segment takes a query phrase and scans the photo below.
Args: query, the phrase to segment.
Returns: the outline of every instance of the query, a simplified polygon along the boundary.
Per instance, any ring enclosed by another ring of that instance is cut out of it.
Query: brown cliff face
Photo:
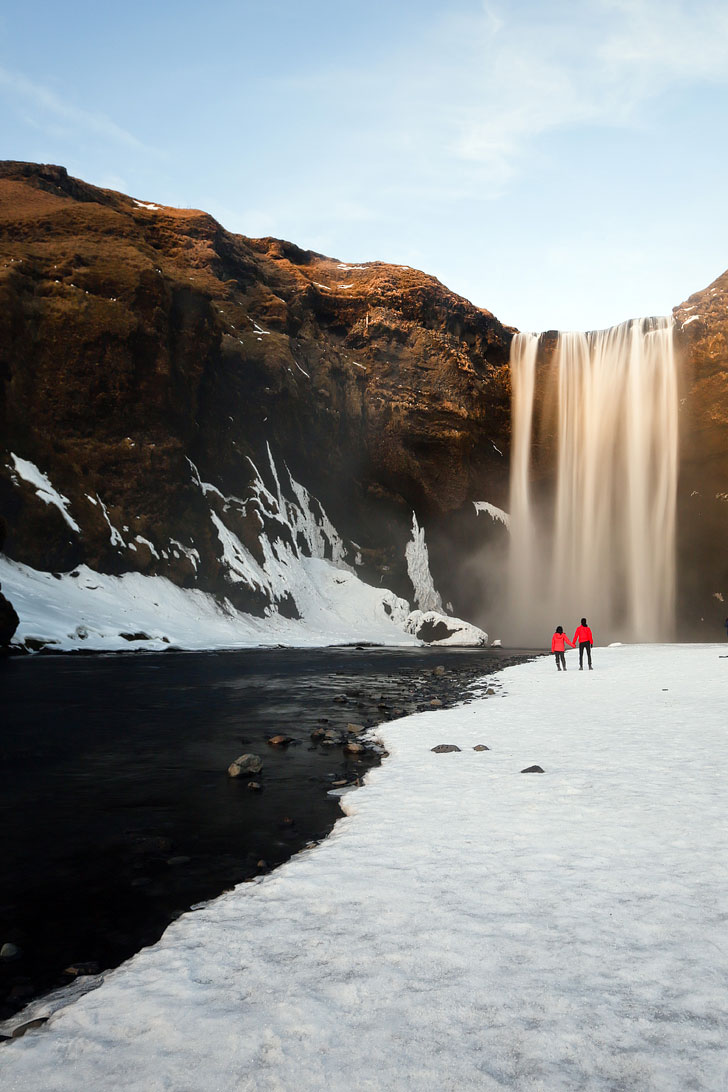
[[[677,343],[685,366],[685,385],[682,402],[682,444],[678,509],[678,546],[680,593],[679,612],[689,635],[712,641],[721,639],[723,622],[728,614],[728,275],[727,271],[703,291],[691,295],[685,303],[674,309]]]
[[[251,459],[266,477],[267,446],[326,507],[338,530],[361,546],[365,575],[412,598],[402,556],[413,507],[435,535],[479,498],[506,503],[509,408],[508,349],[513,331],[417,270],[378,263],[352,267],[281,241],[233,236],[202,211],[156,207],[70,178],[63,168],[8,162],[0,165],[0,504],[8,525],[7,554],[41,569],[69,569],[83,561],[100,570],[163,573],[177,582],[223,592],[242,608],[258,611],[267,605],[259,593],[226,583],[209,510],[222,500],[201,490],[189,461],[222,493],[244,497],[253,473]],[[76,534],[55,507],[44,503],[13,469],[10,452],[38,466],[66,498],[80,532]],[[254,554],[261,520],[252,516],[235,529]],[[179,549],[158,557],[137,535],[161,549],[172,540],[199,552],[199,567]],[[451,564],[443,575],[445,597],[456,593]],[[135,549],[115,543],[109,521]],[[462,546],[473,531],[463,527]]]

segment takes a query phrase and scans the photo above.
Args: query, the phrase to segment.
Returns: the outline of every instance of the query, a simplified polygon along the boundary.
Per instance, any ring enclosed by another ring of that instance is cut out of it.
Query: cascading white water
[[[673,631],[675,596],[675,530],[678,453],[678,385],[671,319],[635,320],[601,332],[559,334],[551,367],[537,380],[538,337],[518,334],[511,345],[513,420],[511,476],[511,534],[508,615],[513,638],[533,641],[559,624],[572,631],[582,614],[588,617],[599,639],[670,640]],[[548,449],[550,429],[555,429],[554,493],[550,504],[534,509],[531,452],[536,439]]]

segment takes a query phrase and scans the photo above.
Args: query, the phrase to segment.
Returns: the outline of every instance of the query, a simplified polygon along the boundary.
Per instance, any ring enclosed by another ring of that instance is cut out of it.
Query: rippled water
[[[410,711],[436,695],[447,704],[464,696],[475,679],[522,657],[508,650],[358,649],[288,650],[10,658],[0,662],[3,717],[0,732],[0,822],[6,835],[0,860],[0,944],[8,940],[23,948],[22,959],[0,967],[0,982],[6,1015],[37,992],[63,980],[63,969],[76,961],[96,961],[102,968],[114,965],[158,938],[169,921],[194,904],[286,860],[307,842],[325,837],[340,814],[337,799],[326,794],[334,781],[355,781],[377,756],[347,757],[341,748],[313,745],[309,733],[318,726],[344,728],[349,721],[369,726]],[[225,771],[235,757],[250,750],[263,758],[262,791],[252,793],[244,780],[231,780]],[[287,748],[271,747],[266,740],[279,732],[295,739]],[[432,676],[436,663],[447,667],[445,677]]]

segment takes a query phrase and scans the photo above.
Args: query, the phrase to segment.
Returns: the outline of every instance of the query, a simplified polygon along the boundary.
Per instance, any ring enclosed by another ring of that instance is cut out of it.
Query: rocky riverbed
[[[192,906],[275,867],[306,846],[327,836],[340,813],[337,793],[358,782],[383,755],[372,729],[383,722],[423,710],[449,706],[498,687],[497,671],[528,656],[528,651],[349,648],[306,650],[256,650],[230,653],[10,658],[0,662],[5,713],[1,732],[0,817],[4,829],[15,831],[0,864],[0,1018],[9,1016],[33,997],[53,987],[118,964],[159,937],[168,923]],[[232,778],[227,768],[245,753],[257,756],[260,768]]]

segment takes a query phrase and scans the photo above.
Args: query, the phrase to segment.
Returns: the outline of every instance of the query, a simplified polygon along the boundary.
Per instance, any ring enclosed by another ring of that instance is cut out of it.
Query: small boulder
[[[480,744],[475,746],[474,745],[473,750],[477,752],[487,751],[491,748],[485,745]]]
[[[431,748],[431,751],[435,753],[439,753],[460,752],[461,749],[455,745],[442,744]]]
[[[263,767],[263,763],[258,755],[246,753],[234,760],[228,768],[228,776],[235,777],[247,776],[260,773]]]
[[[346,727],[346,731],[350,734],[357,734],[362,732],[365,730],[363,725],[349,723]]]
[[[15,1039],[23,1037],[28,1031],[33,1030],[40,1027],[46,1023],[49,1017],[38,1017],[17,1026],[12,1032],[12,1038]]]
[[[497,693],[493,687],[489,687],[486,691],[486,696],[493,696]]]
[[[100,973],[100,965],[94,961],[88,961],[84,962],[76,962],[64,969],[63,974],[74,977],[80,976],[97,975]]]
[[[5,942],[0,949],[0,959],[4,962],[10,962],[19,959],[22,955],[22,949],[18,946],[10,942]]]
[[[344,749],[345,752],[354,754],[363,752],[365,749],[363,745],[354,741],[352,741],[345,744]]]
[[[260,782],[254,781],[248,781],[248,789],[254,792],[258,792],[262,791],[262,786]]]
[[[443,706],[443,701],[437,698],[430,699],[430,706],[434,708],[439,708]]]
[[[433,675],[440,676],[444,676],[446,673],[446,668],[442,665],[437,665],[433,670]]]
[[[544,773],[543,768],[538,765],[533,765],[521,770],[521,773]]]
[[[285,746],[293,742],[292,737],[280,734],[269,737],[268,741],[269,745],[276,746]]]

